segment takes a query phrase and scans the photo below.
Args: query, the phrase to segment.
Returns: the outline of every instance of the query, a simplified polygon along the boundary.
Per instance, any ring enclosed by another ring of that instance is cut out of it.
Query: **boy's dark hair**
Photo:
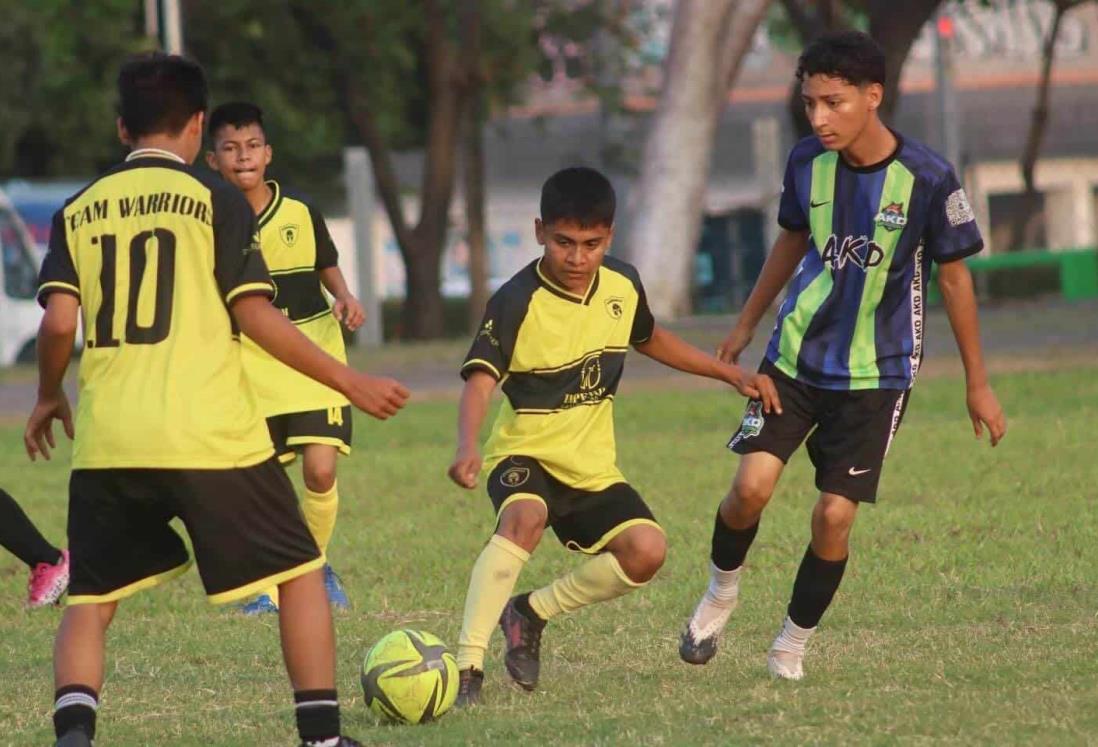
[[[208,88],[204,71],[196,62],[180,56],[154,52],[132,56],[121,67],[117,81],[118,96],[118,112],[129,135],[134,138],[155,134],[178,135],[194,114],[207,109]]]
[[[230,125],[238,129],[250,125],[257,125],[265,131],[263,121],[263,111],[258,105],[245,101],[234,101],[222,104],[215,108],[208,119],[207,132],[211,139],[215,138],[216,134],[223,126]]]
[[[616,204],[615,192],[608,179],[597,170],[586,167],[570,167],[554,173],[543,185],[540,202],[541,221],[547,225],[561,220],[574,221],[584,228],[602,225],[613,226]]]
[[[876,83],[885,85],[885,56],[880,46],[867,34],[857,31],[839,31],[824,34],[810,43],[800,56],[796,73],[797,80],[803,82],[805,78],[819,74],[840,78],[855,86]]]

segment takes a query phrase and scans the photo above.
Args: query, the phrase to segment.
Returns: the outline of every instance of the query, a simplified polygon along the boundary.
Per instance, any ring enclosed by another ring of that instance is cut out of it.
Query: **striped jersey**
[[[549,473],[568,486],[582,490],[602,490],[625,479],[617,468],[612,403],[623,372],[627,347],[650,340],[655,326],[638,273],[631,265],[607,256],[584,295],[576,295],[557,285],[541,269],[541,259],[530,264],[509,280],[489,299],[483,322],[460,372],[465,379],[474,371],[484,371],[503,384],[504,400],[485,448],[485,471],[490,471],[507,456],[525,456],[538,460]]]
[[[794,146],[787,165],[779,211],[779,225],[790,231],[810,231],[810,246],[795,275],[780,310],[766,356],[780,371],[810,385],[827,389],[907,389],[914,383],[923,350],[925,287],[932,262],[951,262],[981,251],[983,244],[970,204],[949,162],[925,146],[895,134],[898,144],[892,155],[880,163],[864,167],[851,166],[836,152],[826,150],[814,135]]]

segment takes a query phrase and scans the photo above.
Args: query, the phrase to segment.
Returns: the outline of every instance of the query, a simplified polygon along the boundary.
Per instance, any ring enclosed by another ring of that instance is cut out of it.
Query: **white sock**
[[[336,736],[332,738],[320,741],[311,741],[306,743],[307,747],[338,747],[341,737]]]
[[[771,647],[771,652],[783,652],[803,656],[807,642],[817,628],[803,628],[797,625],[787,616],[784,621],[782,628]]]
[[[710,583],[691,619],[690,624],[696,637],[705,638],[720,632],[738,601],[739,578],[743,566],[727,572],[710,563]]]

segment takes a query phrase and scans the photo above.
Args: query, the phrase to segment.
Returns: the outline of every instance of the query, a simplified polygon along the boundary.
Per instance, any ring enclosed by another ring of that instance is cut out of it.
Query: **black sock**
[[[0,489],[0,545],[7,549],[32,569],[40,563],[55,564],[61,559],[60,551],[46,540],[29,519],[15,500],[4,490]]]
[[[529,603],[530,592],[516,596],[514,603],[516,610],[525,617],[534,622],[544,624],[546,621],[537,614]]]
[[[95,736],[96,724],[96,712],[98,705],[98,693],[93,688],[82,685],[68,685],[55,690],[55,708],[53,716],[55,734],[58,738],[75,729],[82,729],[91,740]]]
[[[747,553],[757,533],[759,525],[758,520],[754,525],[744,529],[732,529],[726,525],[718,510],[714,525],[712,539],[711,560],[718,569],[725,571],[731,571],[742,566]]]
[[[797,574],[788,611],[789,618],[798,626],[804,628],[815,628],[822,616],[829,606],[839,586],[844,573],[848,558],[837,561],[830,561],[819,558],[809,544]]]
[[[319,742],[339,737],[341,732],[340,716],[337,691],[333,690],[315,690],[295,691],[294,696],[296,721],[299,734],[304,743]]]

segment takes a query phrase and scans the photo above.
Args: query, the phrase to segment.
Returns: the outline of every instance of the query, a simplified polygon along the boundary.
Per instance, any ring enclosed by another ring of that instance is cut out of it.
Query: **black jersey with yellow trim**
[[[322,287],[320,271],[338,265],[338,253],[321,213],[306,199],[284,188],[278,181],[268,180],[272,198],[257,218],[262,253],[277,289],[275,304],[309,339],[338,360],[346,361],[345,345],[339,323],[332,314],[330,302]],[[245,337],[243,344],[245,370],[256,392],[263,415],[270,416],[340,407],[350,403],[343,395],[282,364]]]
[[[267,459],[274,450],[246,379],[228,306],[246,294],[274,295],[274,287],[259,251],[254,212],[240,193],[209,172],[186,165],[174,153],[144,148],[73,196],[54,217],[49,248],[40,273],[39,301],[45,306],[51,293],[64,292],[79,297],[84,323],[85,350],[81,358],[73,468],[219,468],[249,466]]]
[[[490,471],[503,457],[521,455],[537,459],[555,477],[573,488],[597,491],[624,479],[617,467],[611,404],[622,376],[627,348],[649,340],[655,325],[638,272],[631,265],[608,256],[583,295],[574,294],[554,283],[541,269],[541,259],[531,263],[502,286],[489,301],[482,324],[460,371],[466,379],[473,371],[484,371],[500,382],[506,398],[485,449],[485,469]]]

